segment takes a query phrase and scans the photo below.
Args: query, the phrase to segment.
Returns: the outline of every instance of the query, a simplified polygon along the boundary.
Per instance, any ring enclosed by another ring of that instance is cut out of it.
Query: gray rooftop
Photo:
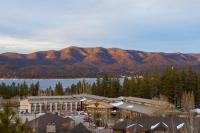
[[[147,115],[152,114],[157,110],[154,108],[153,108],[145,106],[134,104],[122,103],[124,104],[121,104],[117,106],[116,107],[120,109],[128,110],[141,113],[145,114],[149,114]]]
[[[29,100],[42,99],[64,99],[79,98],[84,98],[82,97],[88,98],[100,100],[116,101],[119,101],[123,99],[133,101],[147,103],[152,104],[156,104],[160,105],[162,104],[166,104],[167,102],[156,100],[147,99],[134,97],[123,97],[113,98],[109,98],[101,96],[92,95],[88,94],[80,94],[78,95],[73,95],[57,96],[29,96],[28,98]]]

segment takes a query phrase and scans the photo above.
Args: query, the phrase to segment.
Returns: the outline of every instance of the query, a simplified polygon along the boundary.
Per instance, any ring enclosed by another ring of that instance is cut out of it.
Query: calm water
[[[4,83],[8,84],[12,84],[13,82],[17,84],[18,83],[23,83],[24,81],[28,84],[30,85],[31,83],[35,83],[39,81],[40,85],[40,88],[43,89],[44,89],[51,86],[52,87],[53,87],[57,84],[55,83],[61,82],[63,86],[63,87],[67,87],[73,85],[71,84],[75,84],[79,82],[79,81],[83,81],[84,80],[89,83],[92,83],[96,81],[96,78],[80,78],[78,79],[0,79],[0,83],[4,82]]]

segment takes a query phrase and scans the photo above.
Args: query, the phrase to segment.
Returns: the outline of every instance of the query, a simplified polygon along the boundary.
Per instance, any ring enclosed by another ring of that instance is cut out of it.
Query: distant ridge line
[[[194,67],[198,72],[200,69],[200,54],[186,54],[178,52],[178,53],[151,52],[146,52],[134,50],[126,50],[118,48],[114,48],[92,47],[86,48],[71,46],[60,50],[41,51],[28,54],[24,54],[8,52],[6,53],[0,54],[0,78],[74,78],[87,77],[91,78],[96,77],[103,74],[108,74],[116,76],[142,74],[146,72],[152,71],[155,67],[162,71],[164,69],[169,66],[172,66],[180,68],[184,68],[190,66]]]

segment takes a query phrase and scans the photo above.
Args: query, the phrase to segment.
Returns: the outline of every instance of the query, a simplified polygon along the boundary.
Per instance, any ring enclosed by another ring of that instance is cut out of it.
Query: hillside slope
[[[124,75],[128,75],[139,74],[150,71],[156,67],[162,69],[168,66],[172,65],[177,67],[182,68],[189,66],[194,66],[198,70],[200,70],[200,54],[193,54],[171,53],[163,53],[145,52],[133,50],[126,50],[115,48],[110,48],[108,49],[99,47],[93,48],[82,48],[73,46],[57,51],[52,50],[48,51],[42,51],[29,54],[7,53],[0,54],[0,78],[66,78],[89,77],[95,77],[100,74],[107,73],[117,76]]]

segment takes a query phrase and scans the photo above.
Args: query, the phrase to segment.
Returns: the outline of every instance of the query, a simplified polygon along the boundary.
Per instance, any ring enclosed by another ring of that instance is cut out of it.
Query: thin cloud
[[[62,47],[65,47],[72,43],[81,46],[99,46],[100,44],[104,47],[120,47],[128,49],[145,49],[151,45],[151,48],[159,49],[162,51],[166,51],[161,45],[168,45],[172,49],[183,50],[180,43],[176,42],[183,42],[183,37],[185,42],[195,42],[192,40],[198,40],[198,36],[200,32],[200,15],[199,0],[120,0],[91,0],[85,1],[77,0],[79,1],[64,0],[54,1],[56,0],[41,1],[37,0],[33,1],[19,0],[6,0],[0,6],[0,34],[5,37],[0,41],[0,47],[5,47],[3,51],[23,51],[27,52],[34,51],[39,49],[44,50],[51,48],[58,49]],[[171,42],[168,44],[163,42]],[[187,45],[184,42],[182,45]],[[24,48],[25,44],[28,46]]]
[[[23,53],[26,52],[26,53],[29,52],[41,50],[54,49],[58,49],[59,47],[61,48],[64,46],[50,42],[42,42],[33,40],[17,38],[8,37],[4,36],[0,36],[0,49],[3,49],[4,51],[8,51],[6,50],[13,52],[19,52],[19,51]],[[3,52],[2,50],[1,52]]]

